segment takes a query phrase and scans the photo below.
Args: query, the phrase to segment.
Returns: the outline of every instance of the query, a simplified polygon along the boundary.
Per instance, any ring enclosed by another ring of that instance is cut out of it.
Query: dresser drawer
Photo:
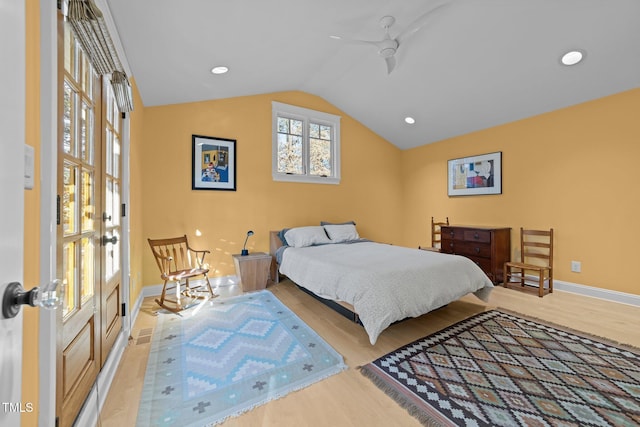
[[[445,226],[441,227],[441,239],[444,240],[444,239],[451,240],[464,240],[464,230],[460,228],[450,227]]]
[[[489,258],[491,257],[491,244],[468,242],[454,242],[453,247],[453,252],[461,255],[478,257]]]
[[[449,239],[444,239],[444,237],[441,241],[441,252],[444,253],[453,254],[454,252],[454,241]]]
[[[464,230],[463,234],[463,238],[465,241],[476,242],[491,243],[491,232],[484,230]]]
[[[468,258],[478,265],[489,278],[490,278],[493,282],[495,279],[494,275],[492,271],[492,266],[491,259],[472,256],[467,256],[467,259]]]

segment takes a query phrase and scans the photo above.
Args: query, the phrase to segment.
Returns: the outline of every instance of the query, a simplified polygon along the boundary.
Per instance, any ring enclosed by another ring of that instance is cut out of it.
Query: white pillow
[[[323,225],[326,232],[333,243],[338,243],[352,240],[356,240],[360,238],[358,233],[354,224],[341,224],[337,225]]]
[[[284,236],[289,246],[298,248],[322,244],[331,243],[323,227],[321,226],[308,226],[306,227],[299,227],[290,229],[285,232]]]

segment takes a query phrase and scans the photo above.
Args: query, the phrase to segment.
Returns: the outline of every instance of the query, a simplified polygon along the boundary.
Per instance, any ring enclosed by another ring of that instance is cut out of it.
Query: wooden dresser
[[[503,283],[503,266],[505,262],[510,261],[511,245],[510,228],[499,227],[462,226],[444,225],[441,228],[441,252],[460,255],[467,257],[476,263],[494,283]]]

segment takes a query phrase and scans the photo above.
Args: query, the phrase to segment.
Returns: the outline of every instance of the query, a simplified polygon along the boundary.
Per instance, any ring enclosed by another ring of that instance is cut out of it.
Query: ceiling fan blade
[[[388,56],[390,57],[386,57],[385,60],[387,67],[387,71],[389,75],[394,68],[395,68],[396,62],[395,57],[393,56]]]
[[[419,17],[406,27],[396,38],[396,39],[400,45],[403,42],[408,38],[422,29],[427,23],[432,14],[448,5],[449,4],[442,4],[431,9]]]
[[[375,46],[379,48],[380,44],[383,41],[372,41],[356,39],[350,39],[335,35],[329,36],[331,39],[338,40],[345,43],[354,44],[360,44],[371,45]]]

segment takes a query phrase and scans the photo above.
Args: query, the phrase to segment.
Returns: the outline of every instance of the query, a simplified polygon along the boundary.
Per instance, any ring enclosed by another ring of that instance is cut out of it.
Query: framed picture
[[[448,196],[454,196],[498,194],[502,194],[501,152],[496,152],[477,156],[448,160]]]
[[[192,135],[192,190],[223,190],[236,191],[236,140],[230,139]]]

